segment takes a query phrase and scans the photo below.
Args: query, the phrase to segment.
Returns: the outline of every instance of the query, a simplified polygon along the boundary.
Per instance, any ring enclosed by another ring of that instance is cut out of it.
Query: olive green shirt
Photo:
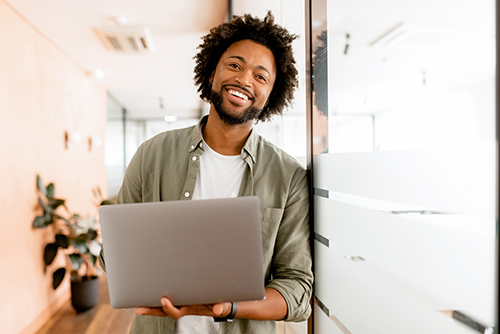
[[[258,196],[261,204],[264,280],[265,286],[277,290],[286,300],[288,311],[285,321],[304,321],[309,317],[311,310],[309,302],[311,297],[313,279],[309,235],[309,199],[306,170],[294,159],[284,152],[252,131],[242,150],[241,155],[247,166],[239,191],[239,196]],[[204,153],[201,128],[206,121],[206,117],[195,126],[183,129],[164,132],[148,140],[141,145],[129,165],[117,199],[117,203],[126,203],[183,200],[191,200],[194,190],[199,168],[199,157]],[[220,333],[243,334],[267,334],[276,333],[276,321],[264,321],[236,319],[231,323],[221,323]],[[136,316],[131,329],[132,334],[145,333],[171,334],[174,330],[175,320],[168,317]],[[101,252],[100,262],[104,270],[104,259]]]

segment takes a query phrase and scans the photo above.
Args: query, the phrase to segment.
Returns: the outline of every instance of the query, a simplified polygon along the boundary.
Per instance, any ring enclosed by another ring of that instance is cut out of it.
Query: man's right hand
[[[139,315],[166,316],[177,319],[187,315],[199,315],[215,317],[223,317],[228,316],[231,311],[231,302],[223,303],[199,305],[190,305],[178,307],[175,307],[167,297],[162,297],[161,300],[162,307],[151,308],[141,307],[136,309],[136,314]]]

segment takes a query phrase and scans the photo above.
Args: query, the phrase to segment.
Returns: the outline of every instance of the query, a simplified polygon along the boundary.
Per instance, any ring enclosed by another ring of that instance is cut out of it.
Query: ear
[[[211,74],[209,78],[209,81],[211,85],[212,83],[214,78],[215,70],[211,73]]]

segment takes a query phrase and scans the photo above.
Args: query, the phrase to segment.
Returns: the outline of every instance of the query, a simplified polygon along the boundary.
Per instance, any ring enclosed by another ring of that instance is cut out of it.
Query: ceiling
[[[176,115],[180,118],[197,117],[203,104],[198,96],[193,80],[194,56],[201,41],[200,37],[208,33],[209,29],[223,22],[227,16],[227,0],[184,0],[180,1],[136,0],[88,0],[84,1],[50,0],[37,1],[29,0],[7,0],[7,2],[59,47],[82,68],[97,75],[107,88],[110,95],[116,102],[127,110],[127,116],[131,118],[160,119],[169,114]],[[119,18],[125,18],[126,26],[149,26],[155,53],[126,53],[108,50],[94,31],[93,27],[120,26]]]
[[[494,38],[495,0],[438,0],[405,1],[401,0],[315,0],[315,4],[323,3],[328,10],[323,10],[319,18],[313,18],[313,33],[326,29],[325,23],[328,16],[328,40],[329,88],[337,113],[373,113],[387,108],[422,90],[422,80],[426,80],[425,90],[438,89],[455,84],[471,84],[494,76],[495,62]],[[99,70],[103,72],[102,80],[113,99],[127,110],[127,117],[143,119],[162,119],[167,115],[175,115],[180,118],[196,118],[208,106],[200,100],[193,82],[194,55],[203,35],[227,18],[229,0],[193,0],[171,1],[147,0],[6,0],[9,4],[47,36],[85,70],[94,73]],[[302,37],[293,44],[300,72],[305,74],[304,63],[305,50],[303,0],[232,0],[233,13],[249,12],[263,17],[267,9],[271,9],[279,22]],[[119,26],[117,18],[126,17],[126,26],[149,26],[155,49],[154,53],[122,53],[108,50],[93,30],[94,27]],[[400,35],[390,43],[385,43],[382,37],[391,32],[393,36]],[[296,105],[305,105],[305,94],[297,94]],[[345,55],[346,34],[349,34],[349,52]],[[301,77],[301,90],[305,84],[305,79]]]

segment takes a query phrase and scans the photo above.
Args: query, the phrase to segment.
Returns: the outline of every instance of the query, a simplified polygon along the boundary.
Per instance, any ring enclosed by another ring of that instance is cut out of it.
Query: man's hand
[[[184,316],[189,315],[199,315],[217,317],[224,317],[228,315],[231,311],[231,302],[224,303],[200,305],[192,305],[177,307],[174,306],[168,298],[164,297],[161,300],[162,307],[152,308],[141,307],[136,309],[136,314],[139,315],[166,316],[168,316],[174,319],[178,319]]]

